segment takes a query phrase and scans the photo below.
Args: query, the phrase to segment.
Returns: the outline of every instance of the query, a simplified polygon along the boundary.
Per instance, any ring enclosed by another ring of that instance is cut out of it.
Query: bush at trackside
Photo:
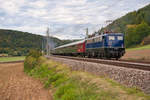
[[[42,57],[42,53],[39,51],[34,50],[30,51],[30,52],[26,57],[24,63],[24,71],[27,72],[28,72],[36,67],[37,67],[41,64],[43,63],[41,62],[44,62],[46,58]]]
[[[35,61],[37,61],[36,58],[32,57],[33,56],[29,56],[25,58],[24,65],[24,71],[27,72],[34,68],[35,67],[37,62]]]

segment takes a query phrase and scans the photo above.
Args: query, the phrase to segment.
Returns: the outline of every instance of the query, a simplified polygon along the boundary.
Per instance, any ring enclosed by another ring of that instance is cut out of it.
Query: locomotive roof
[[[106,35],[123,35],[123,33],[106,33],[108,34],[103,34]]]
[[[53,49],[56,49],[66,47],[71,46],[85,42],[85,40],[80,40],[82,41],[78,41],[67,44],[60,46],[59,46]]]
[[[85,39],[87,40],[90,40],[98,37],[110,35],[123,35],[123,33],[106,33],[108,34],[103,34],[99,35],[89,38]]]

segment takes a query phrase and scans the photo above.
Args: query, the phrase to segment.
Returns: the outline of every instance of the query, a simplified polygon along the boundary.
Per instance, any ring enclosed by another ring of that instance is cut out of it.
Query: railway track
[[[117,66],[122,67],[131,68],[143,70],[150,71],[150,63],[144,63],[134,62],[136,61],[132,62],[130,61],[126,61],[120,60],[122,61],[117,60],[119,61],[115,60],[107,60],[101,59],[87,58],[76,57],[64,56],[53,56],[56,57],[63,58],[76,60],[90,62],[99,63],[104,64]]]

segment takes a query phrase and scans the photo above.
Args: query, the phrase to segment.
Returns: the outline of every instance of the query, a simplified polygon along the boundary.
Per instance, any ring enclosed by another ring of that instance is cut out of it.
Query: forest
[[[32,33],[18,31],[12,30],[8,30],[0,29],[0,54],[7,54],[13,56],[22,56],[27,54],[30,50],[34,49],[38,50],[42,50],[42,43],[45,43],[46,41],[46,37],[40,35],[30,34]],[[68,43],[73,42],[70,40],[61,40],[57,38],[53,37],[51,37],[51,41],[53,41],[53,45],[56,46],[62,45]],[[45,48],[44,44],[43,47],[44,48]]]
[[[140,9],[136,11],[131,12],[123,16],[122,17],[115,20],[110,24],[104,28],[100,29],[99,32],[102,32],[104,30],[110,30],[114,32],[120,32],[125,33],[125,39],[126,47],[129,48],[127,47],[132,47],[137,45],[141,45],[148,44],[148,43],[144,41],[146,37],[150,37],[149,34],[150,36],[150,4],[146,6],[145,7]],[[150,45],[150,40],[149,43]]]

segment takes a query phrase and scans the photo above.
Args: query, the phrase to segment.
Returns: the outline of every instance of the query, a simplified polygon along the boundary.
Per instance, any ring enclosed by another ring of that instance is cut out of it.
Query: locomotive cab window
[[[113,36],[109,36],[108,39],[111,40],[115,40],[115,37]]]
[[[119,40],[123,40],[123,36],[118,36],[117,39]]]

